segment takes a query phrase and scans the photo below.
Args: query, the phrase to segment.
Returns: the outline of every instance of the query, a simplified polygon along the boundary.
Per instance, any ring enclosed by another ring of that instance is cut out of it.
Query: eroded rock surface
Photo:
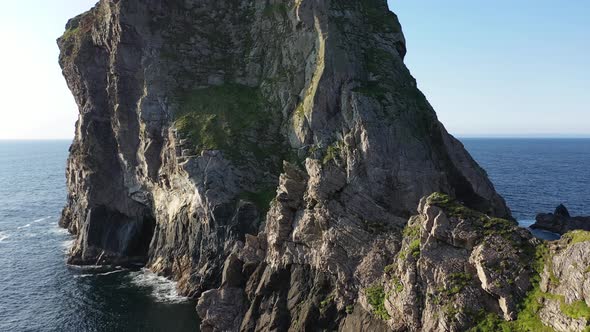
[[[530,281],[533,271],[531,263],[534,259],[534,241],[529,232],[518,227],[515,222],[490,216],[467,208],[444,194],[434,194],[421,201],[418,210],[419,214],[411,218],[403,233],[402,247],[394,261],[384,269],[384,276],[364,292],[370,292],[373,287],[383,287],[385,298],[383,302],[387,320],[395,330],[429,331],[464,331],[476,324],[483,313],[494,313],[508,321],[516,319],[519,304],[531,287]],[[379,305],[369,303],[373,311],[379,311]]]
[[[590,233],[583,231],[574,231],[564,235],[562,239],[549,245],[549,252],[546,257],[546,263],[541,276],[539,300],[542,304],[539,315],[544,323],[559,332],[572,331],[587,331],[590,327],[590,246]]]
[[[297,0],[281,1],[243,0],[125,1],[101,0],[94,9],[71,20],[59,42],[61,67],[81,111],[67,166],[69,197],[60,223],[78,236],[69,259],[71,264],[144,264],[154,271],[179,281],[181,292],[199,299],[198,311],[206,331],[392,330],[458,331],[475,323],[470,311],[487,310],[512,320],[516,304],[529,287],[529,267],[524,260],[530,236],[512,223],[509,210],[485,174],[456,139],[447,133],[403,62],[406,51],[405,40],[396,16],[388,10],[386,0]],[[455,198],[470,209],[468,214],[444,211]],[[421,200],[434,192],[446,192],[446,203]]]

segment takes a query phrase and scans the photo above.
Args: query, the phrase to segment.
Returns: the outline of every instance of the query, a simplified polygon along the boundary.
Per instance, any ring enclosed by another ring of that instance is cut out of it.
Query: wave
[[[9,235],[4,232],[0,232],[0,242],[2,242],[9,238],[11,236]]]
[[[67,229],[63,228],[60,227],[56,225],[56,226],[51,228],[50,231],[50,233],[61,235],[68,235],[69,233],[69,231]]]
[[[150,288],[152,297],[160,302],[171,303],[179,303],[188,301],[188,298],[178,294],[177,287],[177,283],[164,277],[158,275],[146,269],[142,269],[141,271],[130,273],[131,279],[131,283],[136,286],[144,288]]]
[[[74,278],[83,278],[99,276],[105,276],[109,275],[124,272],[128,270],[124,269],[118,269],[120,270],[116,270],[102,273],[91,273],[75,275]]]
[[[27,224],[26,225],[17,227],[17,229],[22,229],[26,228],[31,227],[31,223]]]
[[[62,242],[61,245],[65,253],[69,253],[74,243],[74,241],[72,238],[71,240],[67,240]]]
[[[52,217],[51,216],[47,216],[47,217],[40,218],[33,221],[32,223],[39,223],[48,219]]]
[[[77,265],[67,264],[67,267],[72,270],[90,272],[95,275],[101,273],[105,273],[115,271],[122,271],[127,270],[120,266],[108,265]]]

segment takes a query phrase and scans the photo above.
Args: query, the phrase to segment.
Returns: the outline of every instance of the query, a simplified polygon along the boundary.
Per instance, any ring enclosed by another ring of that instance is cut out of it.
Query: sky
[[[492,1],[462,0],[389,0],[389,8],[399,16],[407,42],[408,53],[405,61],[423,91],[450,133],[460,136],[590,136],[590,0],[496,0]]]
[[[17,0],[17,1],[0,1],[0,38],[2,45],[0,52],[0,139],[72,139],[74,134],[74,124],[77,118],[77,107],[61,73],[58,63],[58,48],[55,40],[64,32],[67,20],[89,9],[95,4],[96,0]]]
[[[400,18],[407,41],[408,53],[405,61],[441,120],[452,134],[463,137],[484,136],[531,136],[535,137],[590,136],[590,22],[590,0],[504,0],[484,1],[462,0],[388,0],[390,8]],[[0,7],[0,35],[3,45],[0,55],[0,139],[69,139],[73,137],[77,108],[61,74],[57,61],[58,51],[55,40],[61,34],[68,19],[92,7],[96,0],[20,0],[1,2]]]

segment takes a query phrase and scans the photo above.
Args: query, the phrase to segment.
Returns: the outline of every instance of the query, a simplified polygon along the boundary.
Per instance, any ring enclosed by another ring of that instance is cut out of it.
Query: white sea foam
[[[31,223],[27,224],[26,225],[17,227],[17,229],[22,229],[26,228],[31,227]]]
[[[98,271],[103,270],[107,267],[100,265],[72,265],[68,264],[67,267],[73,270],[84,271]]]
[[[9,238],[10,236],[4,232],[0,232],[0,242],[2,242]]]
[[[187,301],[188,298],[179,295],[177,289],[177,283],[161,276],[159,276],[146,269],[142,269],[141,271],[131,273],[131,283],[139,287],[150,288],[152,296],[159,302],[174,303],[179,303]]]
[[[96,275],[103,276],[119,273],[126,271],[128,270],[124,269],[118,269],[120,270],[116,270],[102,273],[100,273]]]
[[[49,219],[50,218],[52,217],[50,216],[45,216],[47,217],[40,218],[33,221],[32,223],[39,223]]]
[[[51,233],[56,234],[62,235],[69,234],[68,230],[63,228],[61,228],[57,226],[53,227],[50,230]]]
[[[115,270],[102,273],[95,273],[83,274],[75,275],[74,278],[83,278],[101,276],[105,276],[109,275],[123,272],[128,271],[125,269],[118,269],[120,270]]]
[[[63,241],[61,244],[61,246],[65,252],[66,253],[68,253],[73,245],[74,244],[74,240],[73,239],[71,240]]]

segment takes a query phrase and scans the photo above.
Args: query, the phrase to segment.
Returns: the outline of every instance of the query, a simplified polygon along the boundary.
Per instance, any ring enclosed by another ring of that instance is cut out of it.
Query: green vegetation
[[[287,15],[288,9],[286,5],[282,3],[277,3],[279,4],[267,4],[265,8],[264,7],[263,15],[267,17],[271,17],[275,15],[273,14],[278,14],[284,17],[288,16]]]
[[[325,156],[324,156],[323,160],[323,164],[325,165],[332,161],[336,161],[341,157],[345,147],[343,142],[339,141],[337,141],[327,147]]]
[[[582,230],[575,230],[567,233],[563,235],[562,239],[563,239],[567,240],[569,244],[575,244],[590,241],[590,232]]]
[[[190,91],[179,97],[180,108],[176,115],[176,125],[182,136],[191,140],[194,144],[202,149],[214,149],[231,148],[232,144],[227,140],[240,139],[244,131],[250,129],[256,129],[258,121],[264,120],[265,116],[263,112],[260,93],[257,89],[234,84]]]
[[[538,316],[538,313],[542,307],[541,301],[543,297],[543,293],[541,292],[538,284],[529,292],[527,296],[521,304],[521,309],[516,320],[509,322],[505,321],[496,314],[489,314],[483,317],[478,324],[478,325],[471,329],[472,332],[494,332],[498,331],[523,332],[553,332],[553,329],[543,324]]]
[[[346,313],[348,314],[352,314],[354,310],[354,306],[352,305],[347,305],[345,309]]]
[[[459,293],[472,282],[473,276],[468,273],[453,273],[449,275],[450,283],[450,287],[438,289],[440,293],[447,296],[452,296]]]
[[[388,10],[386,5],[382,2],[378,0],[359,0],[360,5],[362,6],[363,14],[368,23],[372,25],[377,32],[401,32],[401,27],[395,14]]]
[[[437,206],[444,210],[448,217],[465,218],[463,219],[470,218],[477,219],[483,216],[483,213],[470,209],[459,203],[452,198],[446,194],[440,193],[436,192],[438,193],[434,193],[427,198],[429,204]]]
[[[445,305],[441,308],[443,313],[448,317],[454,320],[457,314],[458,314],[464,311],[464,308],[456,308],[454,304],[450,303]]]
[[[378,234],[386,232],[390,230],[391,229],[390,225],[386,224],[385,222],[377,221],[363,220],[363,223],[366,230],[370,233],[374,234]]]
[[[382,73],[387,72],[386,69],[391,67],[395,60],[394,55],[387,51],[383,49],[379,48],[370,48],[365,51],[365,59],[367,66],[367,70],[373,74],[378,75]]]
[[[484,230],[484,235],[497,234],[504,236],[510,235],[514,231],[515,223],[501,218],[492,218],[486,217],[484,218],[480,218],[480,221],[482,221]]]
[[[396,269],[396,264],[389,264],[391,265],[387,265],[384,269],[384,273],[387,275],[391,275],[392,289],[392,291],[396,293],[401,293],[399,292],[403,291],[404,287],[400,280],[397,276],[393,275]]]
[[[513,330],[511,324],[506,322],[501,318],[497,315],[492,313],[486,315],[485,313],[481,312],[478,316],[479,321],[478,325],[470,329],[469,332],[516,332],[516,330]],[[520,332],[536,332],[536,330],[517,330]],[[543,329],[538,331],[544,331]]]
[[[416,239],[411,242],[408,249],[412,256],[417,259],[420,255],[420,240],[418,239]]]
[[[97,18],[96,19],[97,9],[92,9],[71,19],[66,30],[60,39],[63,47],[63,53],[66,58],[73,58],[77,57],[84,42],[90,40],[92,28]],[[101,5],[98,10],[103,7]],[[99,15],[102,12],[98,12]]]
[[[410,255],[416,259],[418,259],[420,256],[421,249],[420,248],[421,243],[419,239],[414,239],[409,243],[408,248],[400,250],[398,257],[401,259],[407,259]]]
[[[405,241],[410,241],[406,249],[400,250],[398,257],[401,259],[406,259],[410,255],[416,259],[418,259],[420,255],[421,246],[420,235],[420,226],[418,225],[411,226],[407,225],[402,232]]]
[[[365,289],[365,295],[366,293],[368,303],[372,306],[373,309],[372,312],[375,316],[383,320],[388,320],[391,318],[384,305],[385,298],[385,294],[383,286],[377,284]]]
[[[220,150],[224,152],[225,156],[238,163],[247,158],[253,158],[260,162],[261,166],[267,166],[278,173],[280,165],[278,161],[274,164],[263,162],[274,156],[285,156],[290,152],[285,147],[278,132],[273,132],[272,116],[258,89],[236,84],[225,84],[225,85],[187,91],[178,95],[177,100],[179,108],[175,115],[175,125],[181,137],[188,139],[197,151],[208,150]]]
[[[488,314],[480,313],[480,317],[476,326],[469,331],[475,332],[494,332],[498,331],[509,332],[552,332],[553,329],[544,325],[539,318],[538,313],[542,307],[542,299],[547,296],[540,289],[539,283],[540,281],[540,273],[542,272],[548,256],[548,250],[545,244],[537,246],[535,254],[535,260],[532,265],[536,273],[531,280],[533,287],[519,306],[519,311],[516,321],[507,322],[495,314]]]
[[[268,188],[270,189],[263,190],[256,192],[244,192],[240,194],[240,198],[248,201],[253,203],[257,208],[262,215],[265,215],[268,211],[270,207],[271,201],[275,198],[276,194],[276,188]]]
[[[447,195],[442,193],[434,193],[428,197],[428,203],[443,209],[447,216],[459,219],[466,220],[468,219],[473,221],[475,226],[476,225],[482,228],[484,235],[498,234],[507,238],[511,236],[514,230],[517,226],[517,222],[499,218],[492,218],[478,211],[466,207]]]
[[[74,27],[76,28],[73,28],[66,30],[62,36],[62,39],[66,40],[70,40],[70,39],[75,37],[79,32],[80,31],[79,27]]]
[[[548,258],[546,263],[547,269],[549,273],[549,281],[551,285],[558,286],[560,282],[560,281],[557,277],[554,272],[553,265],[551,258]]]
[[[393,277],[392,280],[393,286],[393,290],[395,293],[399,293],[403,291],[404,287],[399,278],[395,277]]]
[[[420,235],[420,230],[421,232],[420,225],[415,225],[413,226],[406,226],[403,231],[403,236],[405,237],[414,238],[418,238]]]
[[[590,308],[585,301],[581,300],[570,303],[569,304],[565,302],[565,298],[563,296],[559,296],[560,306],[561,311],[567,316],[574,319],[578,319],[583,318],[590,321]]]
[[[389,91],[377,82],[364,82],[362,85],[352,90],[354,92],[360,93],[366,96],[371,97],[377,100],[382,104],[386,99],[387,94]]]
[[[394,272],[396,268],[396,264],[392,264],[385,266],[384,271],[385,274],[390,274]]]
[[[334,296],[333,294],[329,294],[325,299],[321,301],[319,305],[319,309],[322,311],[325,311],[329,306],[333,304],[334,300]]]

